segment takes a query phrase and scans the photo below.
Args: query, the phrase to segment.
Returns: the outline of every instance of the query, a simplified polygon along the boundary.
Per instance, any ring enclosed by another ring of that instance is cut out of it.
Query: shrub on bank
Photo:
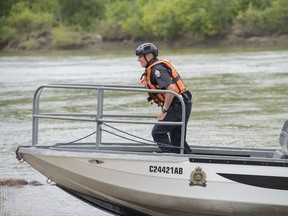
[[[0,49],[5,47],[10,41],[12,41],[16,34],[16,33],[15,29],[11,27],[4,22],[6,21],[0,18]]]
[[[81,46],[81,34],[78,32],[72,30],[67,27],[63,26],[60,26],[53,29],[51,33],[52,43],[53,47],[58,48],[77,48]]]
[[[124,40],[133,37],[137,36],[140,27],[139,24],[139,17],[137,17],[138,11],[138,6],[134,3],[126,1],[113,1],[106,4],[104,16],[100,23],[98,30],[103,36],[105,40]]]
[[[42,35],[46,33],[51,31],[53,23],[53,15],[47,12],[38,12],[32,11],[29,7],[26,2],[19,2],[12,6],[10,12],[6,18],[2,16],[0,19],[0,47],[4,47],[7,46],[14,49],[14,48],[18,48],[14,46],[19,46],[20,49],[34,49],[36,47],[36,43],[31,37],[32,34],[35,38],[38,35]]]
[[[273,2],[271,7],[267,8],[263,13],[263,17],[265,18],[266,24],[265,28],[270,32],[273,33],[288,33],[288,27],[287,23],[288,19],[288,1],[286,0],[278,0]]]
[[[288,33],[288,28],[287,24],[288,16],[288,0],[277,0],[273,1],[270,1],[270,5],[266,5],[263,9],[263,4],[261,8],[259,8],[250,3],[249,6],[244,12],[240,13],[235,22],[235,23],[243,36],[256,36],[276,34]]]
[[[31,10],[32,9],[26,8],[21,3],[23,2],[21,2],[12,7],[11,12],[7,20],[10,27],[14,28],[16,33],[21,35],[25,34],[29,34],[33,32],[41,32],[50,31],[52,27],[53,19],[53,15],[49,13],[36,13]]]

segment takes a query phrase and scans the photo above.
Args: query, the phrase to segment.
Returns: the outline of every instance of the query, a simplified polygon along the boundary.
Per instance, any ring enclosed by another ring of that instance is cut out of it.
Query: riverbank
[[[161,49],[170,50],[175,49],[204,48],[204,49],[211,48],[218,48],[241,47],[270,47],[275,46],[279,47],[283,46],[288,48],[288,35],[274,36],[260,36],[262,37],[257,36],[244,38],[245,37],[239,37],[235,35],[230,35],[226,37],[220,37],[200,42],[195,41],[183,40],[169,41],[171,42],[163,41],[151,41],[159,46]],[[135,48],[144,41],[124,41],[122,42],[104,42],[85,48],[87,49],[98,50],[96,49],[105,50],[115,50],[113,49],[119,50],[127,48],[131,49],[135,49]]]
[[[15,53],[26,51],[42,51],[46,52],[63,50],[70,51],[80,50],[84,51],[107,52],[113,53],[114,52],[119,52],[127,50],[133,50],[140,44],[147,41],[132,41],[127,40],[119,41],[107,41],[103,40],[100,36],[95,35],[83,36],[80,45],[63,48],[64,47],[54,47],[51,41],[49,34],[43,34],[41,35],[28,37],[26,41],[16,41],[12,43],[2,50],[2,52]],[[288,48],[288,35],[255,36],[247,37],[243,37],[236,34],[230,34],[226,36],[220,36],[209,39],[203,41],[183,40],[168,41],[154,40],[149,40],[154,43],[157,44],[158,48],[162,50],[186,49],[193,48],[199,49],[216,48],[243,47],[259,47],[257,48],[266,47],[279,47]]]

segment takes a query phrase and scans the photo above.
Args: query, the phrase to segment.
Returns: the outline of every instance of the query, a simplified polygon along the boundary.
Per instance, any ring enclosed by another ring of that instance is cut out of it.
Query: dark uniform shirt
[[[159,85],[161,89],[165,89],[167,87],[171,84],[173,84],[172,80],[171,79],[172,72],[171,69],[168,68],[162,64],[158,64],[154,66],[153,66],[151,74],[151,83],[154,85]]]

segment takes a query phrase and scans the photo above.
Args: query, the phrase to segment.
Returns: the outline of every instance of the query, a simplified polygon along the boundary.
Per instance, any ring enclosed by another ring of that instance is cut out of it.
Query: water
[[[278,148],[278,139],[280,130],[284,121],[288,119],[288,101],[287,96],[288,84],[288,51],[252,51],[250,52],[232,52],[204,54],[180,54],[162,56],[172,61],[193,94],[193,108],[188,129],[188,143],[195,145],[215,145]],[[14,150],[18,145],[31,145],[31,118],[33,93],[39,85],[50,83],[65,83],[137,85],[143,70],[134,56],[100,55],[64,55],[60,56],[0,56],[0,136],[0,178],[22,178],[28,181],[37,180],[44,186],[1,187],[0,208],[0,215],[60,215],[111,215],[92,207],[70,196],[53,185],[48,185],[45,178],[25,163],[21,164],[16,160]],[[57,108],[61,111],[69,111],[67,104],[75,104],[75,112],[84,106],[87,111],[93,113],[93,93],[89,94],[84,93],[51,91],[47,95],[47,99],[43,101],[46,110]],[[127,110],[137,113],[156,114],[158,109],[145,102],[145,97],[134,96],[132,99],[120,93],[107,102],[108,110],[115,113]],[[63,129],[56,122],[47,122],[41,130],[40,144],[52,144],[62,138],[58,133]],[[92,132],[86,130],[88,126],[84,124],[80,127],[67,123],[64,128],[71,135],[64,140],[71,141]],[[144,130],[135,128],[128,129],[134,133],[141,131],[143,136],[150,138],[150,127]],[[50,104],[61,97],[61,101]]]

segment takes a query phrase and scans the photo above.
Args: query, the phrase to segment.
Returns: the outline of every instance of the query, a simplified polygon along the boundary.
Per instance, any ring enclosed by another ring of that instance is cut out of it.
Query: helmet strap
[[[147,63],[146,69],[148,67],[152,61],[156,58],[154,54],[153,53],[154,57],[154,58],[149,61],[147,59],[145,54],[144,57],[144,58]]]

